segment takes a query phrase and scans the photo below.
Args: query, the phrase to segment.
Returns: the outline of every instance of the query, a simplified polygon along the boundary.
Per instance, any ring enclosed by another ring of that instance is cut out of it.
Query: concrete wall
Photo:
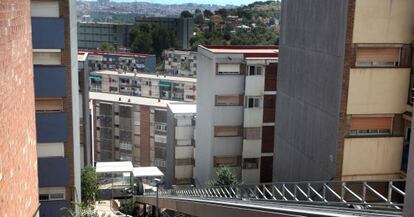
[[[330,0],[306,1],[300,0],[287,0],[282,2],[282,22],[279,55],[277,86],[278,87],[276,109],[276,121],[274,159],[274,166],[273,181],[324,180],[329,180],[335,177],[340,105],[341,87],[344,64],[344,55],[347,20],[348,0]]]
[[[346,138],[344,146],[343,169],[343,180],[358,179],[375,179],[398,178],[400,171],[403,147],[403,137],[382,137],[378,138]]]
[[[409,88],[410,72],[410,68],[355,68],[351,70],[350,75],[347,110],[347,114],[385,114],[404,113],[407,102],[407,91]]]
[[[35,108],[32,57],[32,46],[30,12],[30,1],[12,0],[0,2],[0,114],[0,206],[0,210],[1,216],[38,216],[37,209],[39,205],[38,196],[38,190],[36,144],[35,117]]]
[[[353,43],[411,43],[413,38],[414,26],[414,1],[410,0],[356,0],[355,21],[353,39]]]

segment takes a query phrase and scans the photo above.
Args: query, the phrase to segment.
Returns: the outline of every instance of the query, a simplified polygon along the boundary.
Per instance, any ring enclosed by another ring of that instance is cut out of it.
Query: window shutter
[[[380,130],[387,129],[392,129],[393,118],[391,117],[354,117],[351,119],[350,130],[363,130],[376,129]]]
[[[392,47],[394,48],[358,48],[357,51],[357,56],[356,61],[359,62],[399,62],[400,58],[400,48],[396,47]]]

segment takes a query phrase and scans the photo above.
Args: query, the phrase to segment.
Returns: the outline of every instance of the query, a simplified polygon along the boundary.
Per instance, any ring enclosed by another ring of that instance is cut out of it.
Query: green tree
[[[218,10],[216,12],[214,12],[224,18],[226,18],[227,17],[229,13],[227,9],[223,8]]]
[[[153,42],[150,33],[143,32],[139,32],[135,38],[134,37],[133,41],[131,45],[131,48],[133,52],[148,53],[152,51],[152,44]]]
[[[83,203],[79,204],[75,204],[75,206],[79,208],[79,213],[76,213],[75,209],[73,208],[62,208],[62,210],[67,212],[67,215],[64,216],[69,217],[99,217],[98,213],[94,210],[94,207],[85,205],[86,204]]]
[[[98,192],[98,181],[96,173],[95,168],[91,167],[86,167],[82,170],[81,175],[81,196],[83,203],[84,206],[89,207],[93,207],[95,203],[97,194]]]
[[[219,186],[235,186],[239,185],[239,182],[236,176],[234,175],[229,167],[221,167],[216,170],[216,174],[217,178],[212,180],[209,182],[207,184],[212,187]]]
[[[183,18],[192,18],[193,17],[192,13],[187,10],[183,10],[185,11],[182,11],[180,16]]]
[[[106,42],[102,43],[102,44],[100,48],[100,50],[105,51],[114,51],[114,47],[111,43]]]
[[[205,9],[203,12],[203,14],[205,17],[210,18],[213,14],[214,13],[209,10]]]

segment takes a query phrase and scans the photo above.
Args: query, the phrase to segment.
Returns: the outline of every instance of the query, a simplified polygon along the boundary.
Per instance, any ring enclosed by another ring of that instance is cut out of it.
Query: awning
[[[90,77],[89,75],[90,79],[99,80],[103,79],[100,77],[102,76],[90,75]]]
[[[136,167],[132,169],[134,170],[133,171],[134,177],[157,177],[164,176],[164,174],[156,167]]]
[[[119,161],[115,162],[97,162],[96,165],[96,172],[98,173],[102,173],[121,172],[132,172],[133,170],[133,166],[131,162],[129,161]]]

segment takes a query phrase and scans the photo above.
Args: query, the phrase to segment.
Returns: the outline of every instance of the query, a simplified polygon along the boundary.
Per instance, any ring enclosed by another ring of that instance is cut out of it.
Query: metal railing
[[[160,197],[206,198],[225,199],[254,200],[258,200],[284,202],[307,203],[322,205],[326,205],[352,207],[363,209],[388,209],[397,211],[403,208],[405,193],[405,180],[389,180],[373,181],[334,181],[296,182],[274,183],[251,185],[227,186],[199,188],[181,188],[162,190],[159,193]],[[154,196],[151,192],[149,195]]]

